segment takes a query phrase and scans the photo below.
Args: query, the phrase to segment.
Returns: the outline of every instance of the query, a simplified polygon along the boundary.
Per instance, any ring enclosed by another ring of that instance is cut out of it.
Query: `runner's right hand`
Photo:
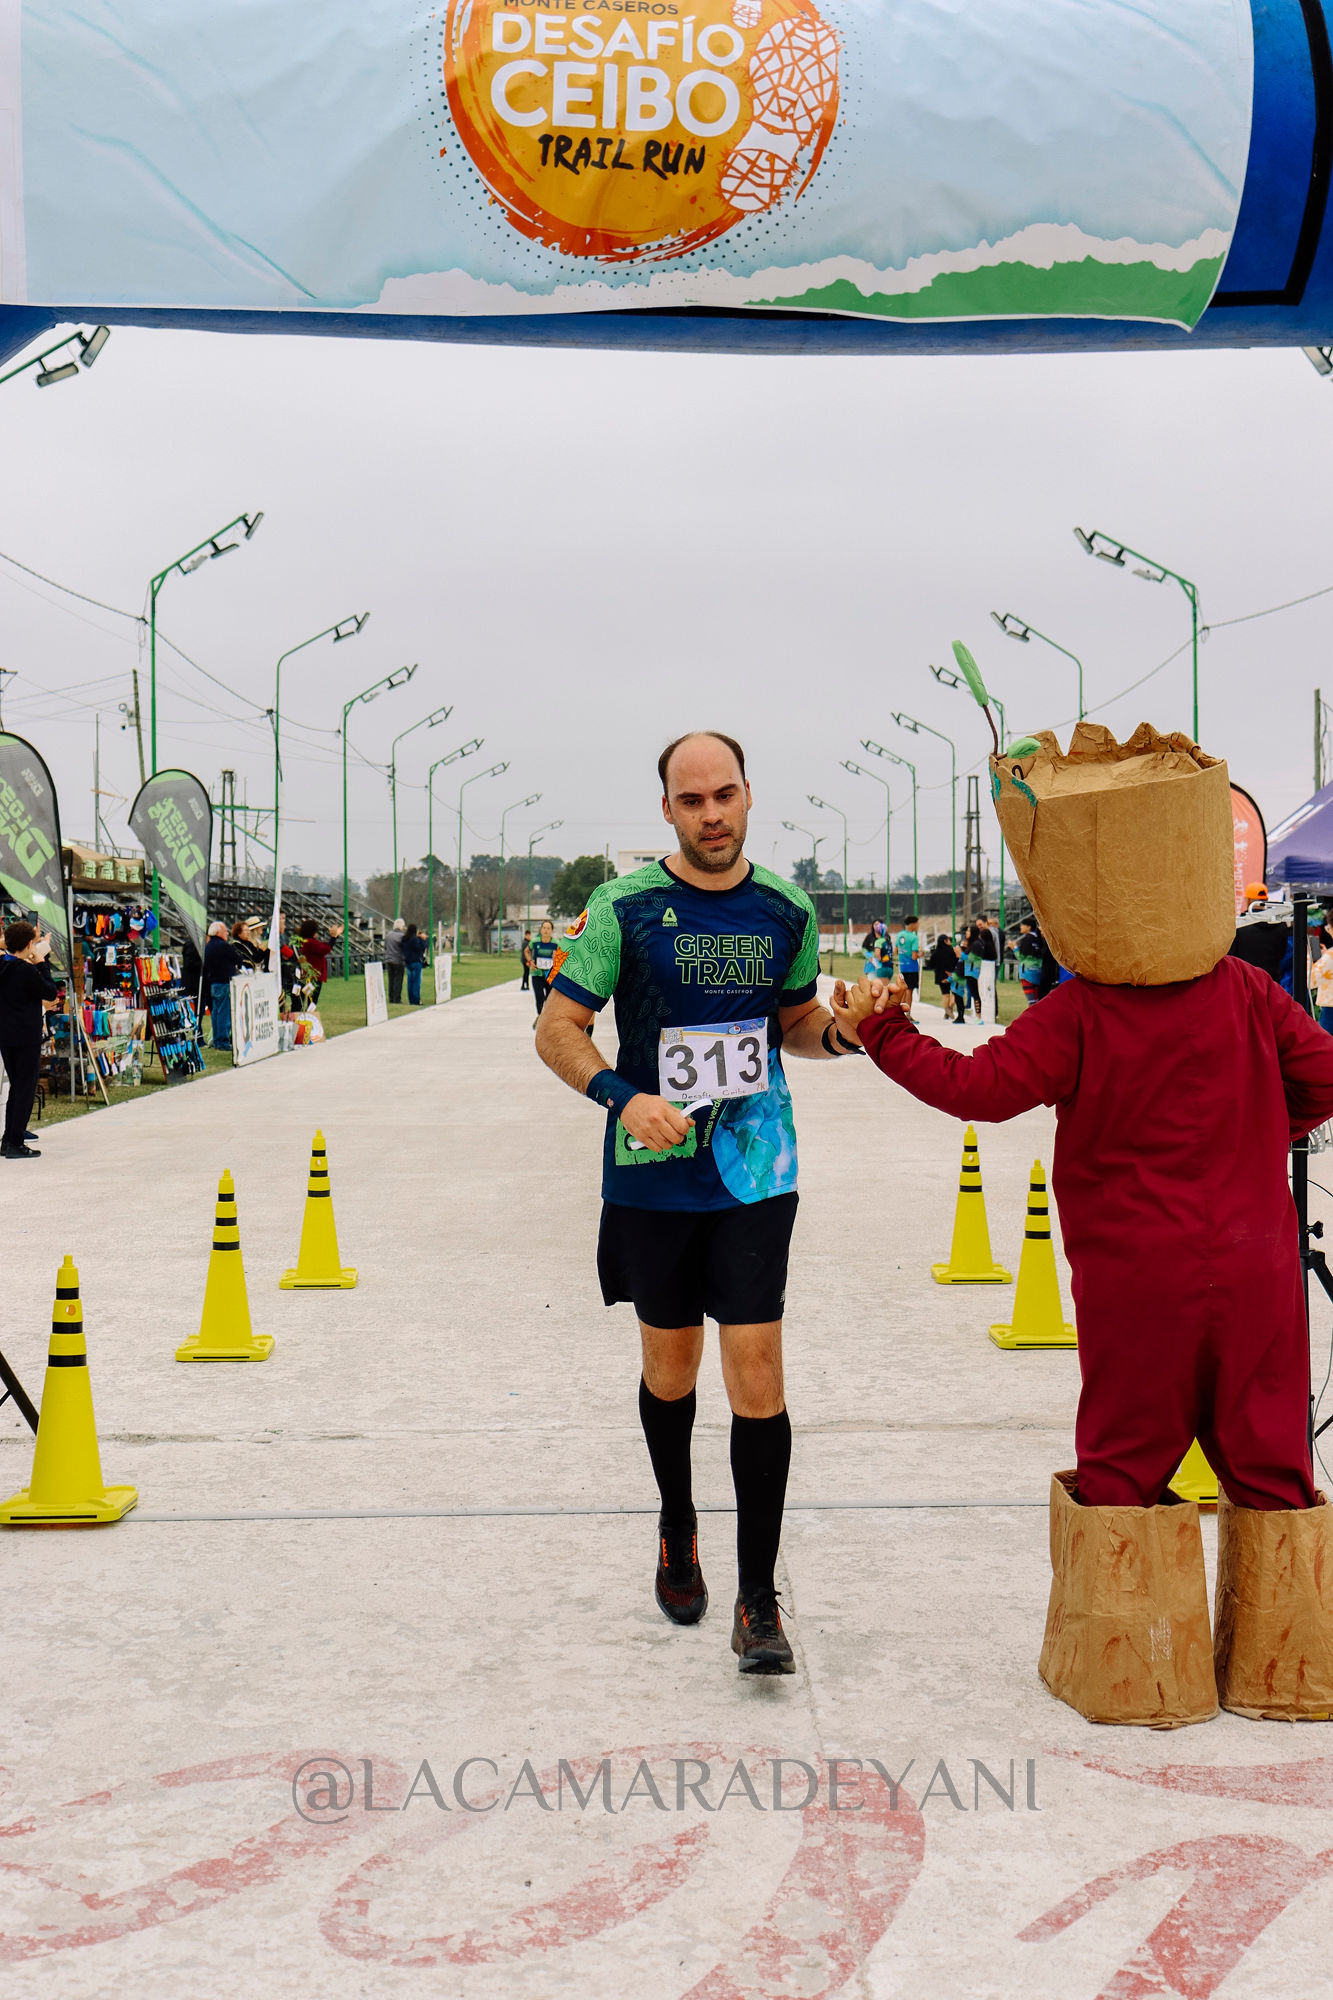
[[[668,1100],[660,1096],[641,1093],[630,1100],[620,1115],[620,1121],[628,1133],[654,1152],[666,1151],[680,1144],[689,1134],[693,1122]]]

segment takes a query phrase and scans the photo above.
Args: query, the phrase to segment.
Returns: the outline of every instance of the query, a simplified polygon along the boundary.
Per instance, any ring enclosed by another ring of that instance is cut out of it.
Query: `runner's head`
[[[551,919],[547,919],[542,921],[540,928],[540,940],[543,942],[551,942],[553,935],[553,925]]]
[[[663,792],[663,816],[675,829],[683,857],[692,866],[708,873],[725,873],[735,865],[743,850],[751,801],[742,747],[728,736],[714,731],[693,732],[670,743],[657,764]]]

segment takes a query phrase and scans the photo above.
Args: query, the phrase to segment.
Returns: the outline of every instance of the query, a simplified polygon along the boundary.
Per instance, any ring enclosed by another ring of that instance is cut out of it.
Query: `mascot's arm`
[[[1270,1011],[1289,1115],[1292,1139],[1305,1137],[1316,1126],[1333,1117],[1333,1036],[1316,1022],[1271,980],[1265,980],[1261,989]]]
[[[999,1123],[1041,1104],[1052,1105],[1071,1095],[1078,1078],[1081,1040],[1076,982],[1071,982],[1025,1012],[1005,1030],[971,1055],[964,1055],[920,1034],[897,1006],[859,1023],[860,1040],[877,1066],[921,1101],[961,1119]],[[1333,1037],[1326,1038],[1333,1054]]]

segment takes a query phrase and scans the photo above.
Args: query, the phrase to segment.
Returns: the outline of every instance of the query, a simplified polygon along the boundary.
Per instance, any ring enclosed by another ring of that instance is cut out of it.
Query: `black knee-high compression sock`
[[[732,1415],[730,1458],[737,1505],[737,1545],[740,1593],[773,1589],[791,1451],[791,1425],[785,1409],[770,1418],[750,1418]]]
[[[689,1527],[694,1518],[692,1494],[691,1440],[696,1408],[695,1390],[675,1401],[656,1398],[641,1378],[639,1389],[639,1413],[661,1499],[662,1518],[667,1526]]]

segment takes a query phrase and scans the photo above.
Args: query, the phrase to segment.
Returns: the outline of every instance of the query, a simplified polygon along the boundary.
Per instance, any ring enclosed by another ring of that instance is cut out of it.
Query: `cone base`
[[[1218,1500],[1218,1486],[1215,1476],[1210,1480],[1201,1476],[1196,1478],[1185,1474],[1183,1468],[1169,1483],[1169,1490],[1181,1499],[1205,1507],[1216,1507]]]
[[[255,1362],[267,1360],[273,1351],[274,1336],[252,1335],[246,1345],[223,1345],[205,1342],[196,1334],[175,1351],[175,1359],[179,1362]]]
[[[138,1504],[137,1488],[126,1485],[105,1487],[100,1495],[62,1508],[45,1503],[34,1503],[30,1497],[30,1489],[23,1489],[0,1503],[0,1524],[17,1527],[52,1525],[88,1526],[110,1524],[120,1519]]]
[[[934,1281],[940,1285],[964,1284],[1012,1283],[1012,1273],[998,1266],[992,1266],[988,1269],[975,1271],[954,1270],[948,1264],[940,1263],[931,1266],[931,1274]]]
[[[356,1287],[358,1276],[357,1267],[346,1267],[328,1276],[317,1276],[303,1275],[298,1268],[288,1269],[279,1280],[279,1289],[350,1289]]]
[[[1007,1351],[1049,1349],[1077,1349],[1076,1327],[1068,1323],[1062,1323],[1061,1328],[1045,1335],[1016,1331],[1012,1324],[999,1323],[990,1326],[989,1337],[996,1346]]]

